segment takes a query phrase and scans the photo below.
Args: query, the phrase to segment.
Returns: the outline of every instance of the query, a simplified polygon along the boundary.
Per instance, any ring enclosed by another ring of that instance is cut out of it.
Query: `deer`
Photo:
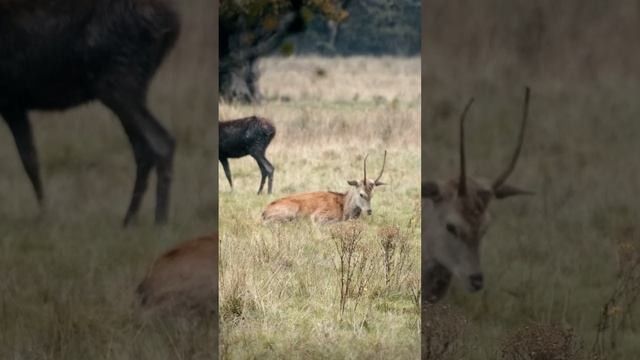
[[[261,174],[261,179],[258,191],[258,196],[262,193],[267,177],[268,179],[268,194],[272,194],[273,178],[275,169],[266,157],[265,153],[267,148],[276,134],[276,129],[270,120],[260,117],[253,116],[239,119],[219,122],[219,158],[230,186],[233,190],[233,183],[228,158],[239,158],[249,155],[255,159],[259,167]]]
[[[188,311],[203,311],[207,312],[216,311],[218,302],[217,280],[218,258],[218,234],[213,234],[192,238],[170,249],[157,258],[149,267],[145,276],[138,286],[135,291],[140,307],[144,312],[155,311],[181,312]]]
[[[522,148],[529,107],[530,89],[526,86],[521,122],[516,146],[507,168],[492,182],[467,176],[466,171],[464,121],[474,100],[470,98],[460,117],[459,137],[460,141],[460,172],[458,177],[445,182],[425,181],[421,187],[423,212],[422,251],[422,286],[423,302],[435,303],[441,300],[447,292],[453,275],[465,283],[468,291],[475,292],[483,288],[484,280],[480,262],[480,250],[481,240],[487,231],[490,221],[488,209],[490,202],[494,199],[499,200],[519,195],[532,195],[533,192],[510,185],[506,182],[514,170]]]
[[[346,181],[351,187],[344,193],[330,191],[322,192],[312,192],[293,195],[278,199],[268,204],[261,215],[263,223],[290,221],[301,218],[310,218],[313,223],[320,225],[359,218],[362,213],[372,215],[371,202],[375,188],[386,184],[380,180],[384,172],[386,160],[386,149],[381,170],[376,180],[367,179],[367,163],[368,153],[363,159],[363,179]]]
[[[36,0],[32,1],[5,1],[0,3],[0,114],[11,132],[24,169],[34,191],[39,207],[43,208],[45,196],[39,171],[39,162],[28,112],[33,110],[62,111],[93,101],[99,101],[114,113],[123,127],[132,149],[136,166],[136,176],[132,195],[123,222],[126,227],[137,215],[152,169],[157,172],[157,188],[155,214],[155,224],[163,224],[167,222],[175,140],[147,107],[146,98],[150,82],[178,38],[180,27],[178,15],[170,4],[163,0],[123,0],[51,1]]]

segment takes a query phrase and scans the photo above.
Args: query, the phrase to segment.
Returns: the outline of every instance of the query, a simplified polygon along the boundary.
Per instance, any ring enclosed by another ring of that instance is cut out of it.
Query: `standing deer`
[[[465,107],[460,119],[460,174],[458,178],[442,183],[429,181],[422,184],[423,211],[422,289],[423,299],[429,302],[437,302],[446,294],[453,275],[465,282],[469,291],[477,291],[483,288],[483,274],[481,269],[479,251],[482,237],[486,233],[489,223],[488,205],[492,199],[502,199],[517,195],[532,194],[532,193],[507,184],[506,181],[515,168],[522,146],[528,114],[530,91],[527,86],[525,93],[522,119],[516,148],[507,169],[491,183],[466,176],[464,138],[464,124],[466,115],[473,102],[473,97]]]
[[[262,214],[263,222],[280,221],[289,221],[297,218],[308,217],[316,224],[324,224],[358,218],[363,211],[370,215],[372,214],[371,202],[373,195],[374,188],[386,184],[380,181],[383,174],[386,161],[386,150],[385,150],[382,168],[376,180],[367,179],[366,163],[368,155],[364,157],[364,175],[362,180],[349,180],[348,184],[352,186],[346,193],[330,192],[313,192],[293,195],[276,200],[267,205]]]
[[[258,191],[258,195],[262,192],[265,182],[268,176],[268,194],[272,194],[272,188],[274,168],[265,156],[266,150],[276,133],[276,128],[268,119],[254,116],[245,118],[221,122],[219,122],[219,158],[231,188],[233,189],[232,175],[230,171],[228,158],[238,158],[249,155],[255,159],[261,171],[261,181]]]
[[[34,0],[30,1],[4,1],[0,3],[0,113],[12,133],[23,165],[35,192],[38,202],[42,207],[45,197],[40,178],[38,162],[28,110],[64,110],[97,99],[114,112],[119,119],[132,147],[137,168],[133,193],[124,221],[125,226],[136,216],[146,189],[150,173],[155,167],[157,174],[157,199],[155,211],[155,223],[165,223],[167,219],[173,157],[175,145],[173,138],[149,111],[146,104],[146,96],[151,79],[176,40],[179,32],[179,19],[172,7],[164,0],[89,0],[83,1],[67,0],[55,1]]]

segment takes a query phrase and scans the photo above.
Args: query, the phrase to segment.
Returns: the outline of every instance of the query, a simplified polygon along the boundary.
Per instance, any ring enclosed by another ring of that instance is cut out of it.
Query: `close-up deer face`
[[[380,180],[384,171],[386,160],[386,150],[385,150],[382,168],[378,176],[375,180],[367,179],[367,174],[366,163],[368,155],[365,156],[363,170],[363,180],[349,180],[348,184],[355,187],[350,191],[352,195],[349,200],[351,203],[349,207],[352,210],[354,217],[358,217],[361,213],[365,213],[368,215],[372,215],[371,199],[372,200],[375,187],[385,185],[387,185]]]
[[[469,101],[462,114],[460,124],[460,161],[461,165],[459,178],[443,182],[426,181],[422,184],[423,212],[423,243],[425,247],[423,251],[423,266],[426,271],[435,267],[443,267],[463,282],[468,290],[475,291],[482,289],[484,285],[484,278],[481,266],[480,255],[481,241],[487,230],[490,220],[488,209],[490,201],[494,199],[503,199],[511,196],[529,194],[529,192],[507,184],[506,180],[514,169],[521,149],[528,110],[529,90],[527,87],[525,94],[524,111],[517,146],[510,163],[506,170],[492,182],[468,177],[466,173],[464,142],[464,120],[473,100]],[[447,276],[442,286],[447,287],[451,277]],[[439,288],[436,292],[443,292]]]
[[[490,222],[490,215],[486,210],[489,200],[493,195],[489,189],[472,179],[467,179],[469,195],[462,197],[457,194],[457,182],[452,181],[442,184],[432,182],[424,183],[423,192],[430,201],[425,201],[426,226],[431,234],[431,241],[428,241],[426,250],[437,261],[465,283],[467,288],[471,291],[480,290],[483,286],[483,277],[480,260],[480,244]]]

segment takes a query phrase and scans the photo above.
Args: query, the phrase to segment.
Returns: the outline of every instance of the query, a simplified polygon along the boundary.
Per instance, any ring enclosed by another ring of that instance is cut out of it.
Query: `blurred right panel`
[[[639,136],[640,47],[636,46],[640,23],[637,1],[619,1],[615,7],[603,2],[565,1],[506,1],[436,0],[426,3],[423,14],[422,251],[422,359],[493,359],[584,358],[639,359],[640,289],[640,204],[633,198],[639,185],[640,166],[635,158],[640,151]]]

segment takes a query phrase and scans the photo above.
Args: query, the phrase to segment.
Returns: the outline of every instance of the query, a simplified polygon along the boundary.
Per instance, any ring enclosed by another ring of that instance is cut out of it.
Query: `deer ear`
[[[530,191],[524,190],[514,186],[506,184],[504,184],[494,190],[494,195],[496,199],[502,199],[513,196],[520,195],[532,195],[535,193]]]
[[[388,185],[385,183],[380,181],[376,181],[378,182],[375,182],[375,186],[377,186]]]
[[[440,189],[440,187],[437,183],[429,181],[422,183],[422,188],[421,190],[422,194],[422,198],[426,198],[431,200],[435,202],[441,200],[442,196]]]
[[[348,184],[352,186],[357,186],[358,184],[358,182],[354,180],[350,180],[349,179]]]

